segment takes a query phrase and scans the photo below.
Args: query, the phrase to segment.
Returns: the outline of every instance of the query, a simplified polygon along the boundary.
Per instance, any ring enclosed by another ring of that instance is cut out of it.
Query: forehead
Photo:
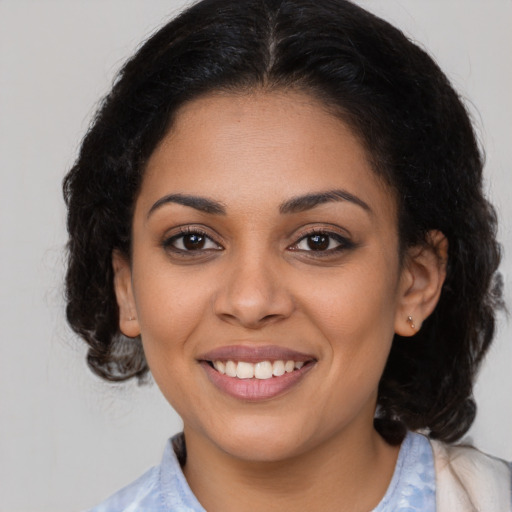
[[[191,193],[213,198],[228,205],[241,205],[246,209],[256,204],[281,203],[289,197],[335,189],[343,189],[372,204],[377,213],[396,213],[394,195],[389,187],[373,170],[364,146],[345,122],[330,113],[324,105],[306,94],[297,92],[260,92],[241,94],[212,94],[189,102],[178,111],[168,132],[149,159],[141,192],[141,201],[156,201],[163,195],[170,193]]]

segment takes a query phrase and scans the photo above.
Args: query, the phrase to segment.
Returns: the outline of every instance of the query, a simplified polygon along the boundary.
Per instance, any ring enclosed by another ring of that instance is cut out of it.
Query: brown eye
[[[184,253],[191,252],[196,252],[214,250],[221,250],[222,247],[205,234],[199,231],[191,231],[189,232],[182,232],[182,233],[171,237],[163,242],[163,246],[168,250]]]
[[[183,247],[187,250],[192,250],[203,249],[205,245],[206,238],[202,235],[198,234],[190,234],[182,236],[182,240]]]
[[[317,251],[323,251],[329,248],[330,241],[330,237],[324,234],[316,234],[306,237],[307,245],[310,250]]]
[[[354,243],[337,233],[329,232],[314,232],[302,237],[295,245],[290,247],[291,250],[296,250],[304,252],[314,252],[320,255],[323,253],[330,254],[347,249],[354,248]]]

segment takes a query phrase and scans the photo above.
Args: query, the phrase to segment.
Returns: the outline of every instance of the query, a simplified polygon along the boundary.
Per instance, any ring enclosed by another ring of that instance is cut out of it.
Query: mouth
[[[235,398],[246,401],[253,401],[267,400],[281,395],[298,385],[309,371],[316,365],[317,359],[310,355],[274,346],[263,347],[241,346],[231,346],[214,350],[202,356],[198,361],[206,373],[209,380],[219,390]]]
[[[282,360],[268,361],[270,360],[259,361],[255,363],[247,361],[235,361],[231,360],[224,360],[206,361],[209,365],[219,373],[232,378],[243,379],[253,379],[265,380],[282,376],[288,373],[300,370],[306,365],[312,364],[314,360],[306,361]]]

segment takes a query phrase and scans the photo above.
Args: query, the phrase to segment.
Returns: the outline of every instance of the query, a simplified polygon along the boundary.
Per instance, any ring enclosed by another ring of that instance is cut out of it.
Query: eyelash
[[[323,229],[316,228],[304,234],[294,243],[287,248],[290,250],[305,253],[310,253],[308,257],[318,257],[318,258],[331,256],[342,251],[354,248],[355,244],[345,237],[337,233]],[[196,227],[182,227],[179,232],[165,239],[162,244],[164,249],[178,255],[191,257],[198,256],[206,252],[223,250],[223,246],[203,230]],[[206,244],[211,243],[216,244],[216,248],[207,248],[189,249],[176,247],[176,242],[188,235],[195,235],[204,239]],[[311,249],[309,250],[297,248],[301,243],[315,236],[327,238],[328,247],[333,240],[338,244],[336,247],[317,250]]]
[[[195,227],[180,227],[178,233],[165,239],[162,244],[165,250],[170,251],[176,254],[184,256],[197,256],[206,251],[219,251],[223,249],[221,245],[202,229]],[[178,248],[175,245],[178,240],[183,239],[188,235],[195,235],[201,237],[207,241],[205,243],[212,242],[219,248],[200,248],[195,250]]]
[[[314,257],[327,257],[346,250],[354,248],[355,244],[351,241],[338,233],[322,229],[316,228],[302,235],[300,239],[288,248],[295,251],[302,251],[306,253],[312,253],[307,256]],[[333,248],[322,250],[313,250],[315,249],[306,250],[297,248],[301,242],[305,241],[310,238],[316,236],[327,237],[329,246],[333,239],[338,245]]]

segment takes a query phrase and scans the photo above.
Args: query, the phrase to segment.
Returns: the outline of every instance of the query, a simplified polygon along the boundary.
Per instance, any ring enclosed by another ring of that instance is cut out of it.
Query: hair
[[[119,331],[118,310],[113,286],[112,251],[117,250],[130,257],[132,214],[147,161],[161,139],[172,127],[172,120],[180,106],[200,96],[219,91],[235,93],[256,90],[300,90],[318,99],[350,126],[366,148],[375,171],[396,193],[399,215],[400,249],[428,242],[428,230],[439,230],[447,237],[449,248],[447,275],[437,307],[411,341],[396,335],[379,388],[377,428],[390,443],[399,443],[406,429],[423,429],[431,436],[451,443],[461,437],[472,424],[477,410],[472,395],[474,377],[495,333],[495,312],[501,304],[501,287],[497,270],[501,254],[496,239],[496,214],[482,193],[483,160],[467,110],[433,59],[390,24],[345,0],[205,0],[193,5],[150,37],[121,69],[110,93],[105,97],[83,141],[76,162],[64,180],[64,195],[68,210],[68,267],[66,279],[67,318],[72,328],[89,344],[87,363],[96,374],[109,381],[144,380],[148,370],[140,338],[128,339]]]

